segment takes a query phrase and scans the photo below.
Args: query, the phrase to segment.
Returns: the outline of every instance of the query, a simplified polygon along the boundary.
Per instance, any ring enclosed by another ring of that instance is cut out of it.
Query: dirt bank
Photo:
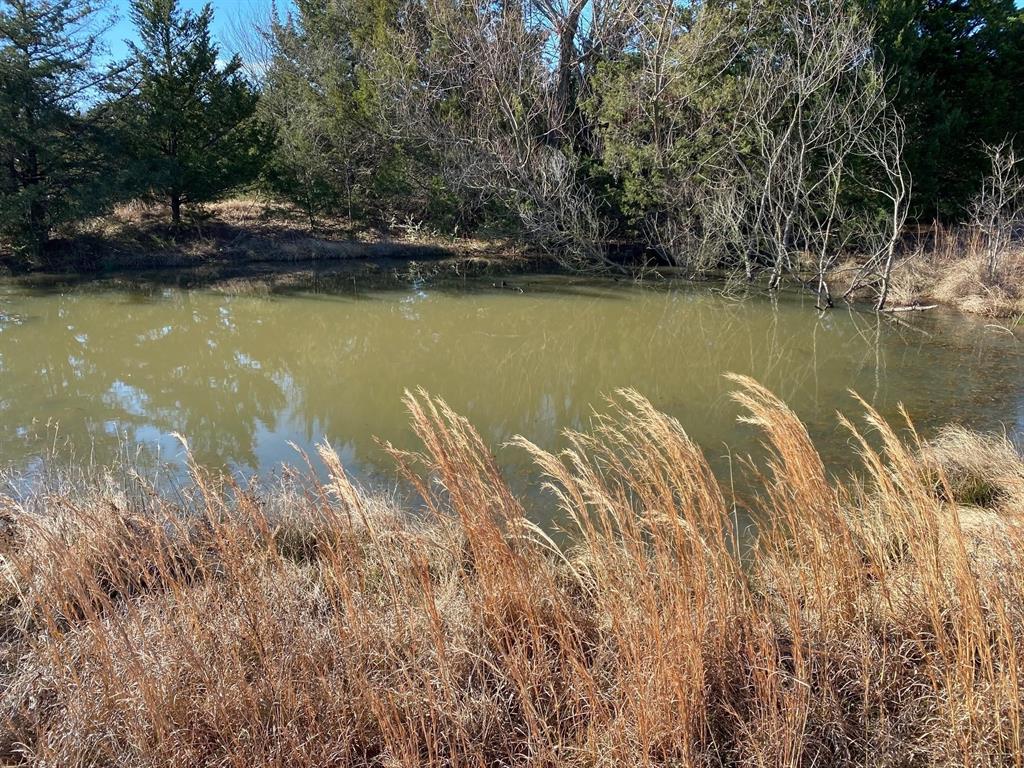
[[[518,269],[537,259],[515,244],[500,238],[486,240],[448,236],[411,225],[395,225],[387,232],[355,227],[339,219],[310,221],[292,206],[255,198],[236,198],[203,207],[178,228],[169,226],[164,209],[137,203],[121,206],[108,216],[90,220],[54,239],[46,252],[34,258],[6,258],[6,270],[13,273],[90,274],[138,270],[171,270],[232,277],[247,273],[264,274],[274,270],[286,273],[292,271],[280,265],[357,262],[421,264],[428,270],[484,270],[499,267]]]

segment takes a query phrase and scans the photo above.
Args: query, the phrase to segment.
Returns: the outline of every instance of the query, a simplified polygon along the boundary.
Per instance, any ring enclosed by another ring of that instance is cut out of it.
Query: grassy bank
[[[522,250],[505,241],[446,236],[424,227],[397,222],[386,231],[355,227],[343,219],[320,217],[312,221],[294,206],[259,196],[230,198],[193,211],[178,228],[169,225],[164,207],[137,202],[121,205],[109,214],[74,225],[51,243],[50,249],[29,261],[12,261],[9,266],[16,271],[90,272],[147,269],[229,268],[261,263],[332,262],[381,259],[430,262],[442,266],[456,264],[484,265],[521,262],[526,258]]]
[[[936,303],[952,307],[965,313],[1004,318],[1020,318],[1024,313],[1024,242],[1010,240],[1005,249],[996,254],[989,253],[981,234],[968,228],[950,229],[935,227],[925,243],[908,255],[894,276],[892,301],[903,305]]]
[[[87,475],[48,468],[28,492],[3,497],[3,755],[7,761],[51,765],[381,765],[1013,765],[1021,763],[1024,585],[1019,515],[1024,509],[1024,461],[1004,440],[950,428],[929,444],[899,437],[866,406],[860,428],[844,421],[865,468],[859,481],[831,482],[803,426],[786,406],[750,380],[736,380],[736,397],[775,453],[749,506],[760,520],[760,537],[743,559],[737,553],[733,504],[681,427],[634,393],[622,392],[564,456],[549,455],[521,439],[575,530],[573,547],[560,548],[528,522],[471,425],[423,394],[406,401],[424,453],[394,457],[428,503],[429,514],[410,518],[392,499],[355,489],[330,449],[321,450],[329,480],[291,472],[269,488],[243,490],[195,466],[190,487],[162,495],[125,468]]]

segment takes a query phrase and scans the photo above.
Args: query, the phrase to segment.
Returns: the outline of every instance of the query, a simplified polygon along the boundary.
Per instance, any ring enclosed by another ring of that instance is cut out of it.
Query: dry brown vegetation
[[[991,270],[990,256],[985,240],[978,231],[969,228],[951,229],[936,227],[927,237],[927,243],[908,256],[893,276],[891,302],[902,305],[940,303],[967,313],[996,317],[1012,317],[1024,314],[1024,243],[1011,242],[1001,251],[997,270]]]
[[[934,302],[948,305],[965,312],[993,317],[1014,317],[1019,324],[1024,312],[1024,165],[1010,140],[999,144],[983,146],[991,166],[969,208],[968,219],[961,227],[948,228],[938,224],[919,230],[915,239],[910,232],[895,235],[907,241],[908,252],[887,283],[883,282],[883,292],[887,288],[895,301],[911,306]],[[854,275],[849,292],[864,292],[856,283],[865,270],[855,265],[853,270],[843,270]],[[894,250],[889,254],[895,260]]]
[[[786,406],[750,379],[736,379],[738,400],[773,452],[752,507],[760,525],[756,542],[740,542],[732,504],[682,427],[634,392],[621,392],[562,456],[546,453],[522,438],[574,532],[571,546],[559,546],[528,521],[472,425],[423,392],[406,400],[423,454],[392,453],[426,502],[428,515],[410,517],[391,500],[356,489],[329,448],[320,449],[328,480],[291,473],[271,489],[241,489],[194,466],[191,485],[176,495],[160,494],[126,469],[86,478],[48,470],[29,492],[3,497],[3,754],[8,761],[57,766],[602,765],[1018,765],[1022,762],[1021,689],[1024,589],[1019,526],[1024,464],[1012,446],[1000,439],[950,429],[923,446],[911,431],[904,442],[864,403],[864,429],[844,421],[865,468],[859,481],[831,481],[802,424]]]
[[[395,222],[384,232],[366,227],[357,227],[342,217],[319,217],[312,221],[293,205],[258,195],[234,197],[208,204],[190,213],[180,228],[169,225],[165,206],[139,201],[117,205],[110,213],[72,226],[39,264],[32,264],[32,268],[85,271],[102,269],[171,268],[242,265],[263,262],[344,261],[369,259],[485,261],[514,265],[527,259],[523,249],[501,239],[484,239],[448,236],[413,222]]]
[[[888,308],[924,307],[937,304],[953,308],[961,312],[995,318],[1021,318],[1024,314],[1024,242],[1012,241],[999,253],[998,266],[994,272],[991,268],[991,254],[984,237],[975,229],[969,227],[949,228],[936,225],[906,234],[907,242],[892,271],[888,294]],[[852,256],[835,268],[828,276],[834,291],[855,299],[866,300],[872,298],[873,293],[854,283],[861,275],[863,259]]]

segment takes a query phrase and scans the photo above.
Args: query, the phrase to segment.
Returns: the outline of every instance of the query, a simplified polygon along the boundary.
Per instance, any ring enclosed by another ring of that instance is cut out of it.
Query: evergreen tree
[[[82,109],[105,76],[92,66],[100,31],[94,23],[94,8],[88,0],[0,0],[0,223],[0,237],[15,249],[31,255],[41,252],[56,225],[93,211],[103,196],[96,192],[102,178],[100,166],[98,114],[82,115]]]
[[[271,27],[273,57],[268,68],[261,107],[263,114],[276,128],[275,156],[267,169],[267,178],[275,191],[299,204],[311,219],[322,211],[351,209],[357,165],[356,156],[362,140],[372,131],[372,126],[362,122],[355,96],[359,86],[357,71],[359,64],[351,34],[351,17],[348,6],[321,0],[297,0],[294,13]]]
[[[339,212],[355,219],[384,219],[412,195],[409,182],[410,162],[401,143],[388,136],[388,127],[382,123],[382,103],[368,70],[382,66],[373,58],[378,48],[384,46],[393,22],[395,0],[295,0],[294,7],[283,20],[275,20],[268,33],[273,55],[268,66],[261,101],[261,114],[276,131],[275,151],[267,169],[267,179],[275,192],[299,204],[312,219],[319,213]]]
[[[218,47],[211,39],[212,8],[208,3],[198,14],[182,9],[177,0],[133,0],[131,13],[140,42],[130,43],[132,54],[129,76],[136,85],[133,94],[121,103],[122,124],[134,158],[139,183],[168,202],[173,224],[180,225],[182,205],[212,200],[229,189],[251,179],[259,168],[261,132],[253,117],[259,97],[243,75],[241,58],[236,55],[226,62],[220,60]]]
[[[1010,0],[863,0],[875,20],[876,44],[893,79],[896,106],[907,122],[907,158],[914,180],[915,215],[928,219],[937,217],[954,222],[961,220],[965,207],[976,192],[988,167],[982,145],[1024,133],[1024,13]]]

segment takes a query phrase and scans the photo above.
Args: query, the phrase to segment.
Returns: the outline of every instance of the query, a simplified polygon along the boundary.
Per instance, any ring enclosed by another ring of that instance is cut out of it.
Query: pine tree
[[[1024,133],[1024,98],[1020,98],[1024,80],[1024,11],[1012,0],[930,0],[861,0],[874,20],[877,46],[891,76],[897,110],[907,120],[907,157],[914,181],[915,213],[924,220],[937,216],[948,221],[959,222],[989,167],[983,146]]]
[[[140,42],[130,43],[132,54],[130,76],[137,85],[133,94],[122,102],[121,112],[127,140],[131,144],[138,176],[150,191],[168,201],[173,225],[180,225],[182,205],[204,202],[251,178],[258,169],[260,132],[253,118],[259,96],[243,76],[241,57],[236,55],[224,63],[210,34],[212,8],[208,3],[198,14],[182,9],[177,0],[133,0],[131,13]]]
[[[55,225],[90,211],[101,197],[94,192],[101,175],[95,146],[97,126],[93,116],[82,115],[82,109],[105,76],[92,66],[100,31],[94,23],[94,9],[88,0],[0,0],[0,215],[0,238],[15,249],[33,256],[44,248]]]
[[[385,43],[396,0],[296,0],[284,20],[275,20],[270,29],[273,55],[268,65],[261,102],[262,115],[276,130],[276,147],[265,173],[273,191],[301,205],[312,221],[317,214],[328,211],[348,213],[349,218],[383,218],[380,211],[391,206],[391,195],[407,195],[406,157],[381,121],[382,106],[367,69],[382,65],[371,58],[376,47]]]

